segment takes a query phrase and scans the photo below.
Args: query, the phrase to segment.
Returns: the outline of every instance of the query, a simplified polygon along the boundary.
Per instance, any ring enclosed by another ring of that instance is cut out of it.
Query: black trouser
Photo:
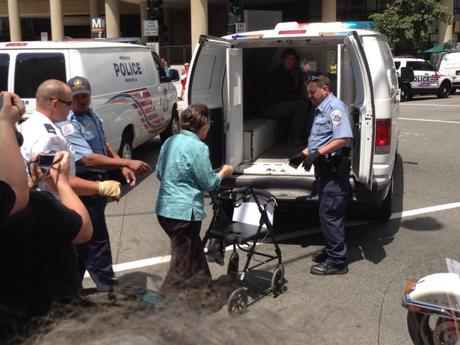
[[[202,246],[202,242],[199,235],[201,226],[201,221],[187,221],[168,218],[158,215],[157,217],[160,224],[171,240],[171,257],[170,266],[162,285],[160,291],[165,294],[175,294],[179,293],[186,288],[197,288],[211,284],[212,280],[211,275]]]
[[[112,257],[109,236],[105,219],[105,210],[107,202],[107,197],[81,197],[82,202],[86,207],[90,216],[93,228],[93,235],[90,241],[84,244],[76,245],[79,257],[80,277],[82,281],[85,270],[87,270],[98,288],[101,289],[107,289],[116,283],[115,275],[112,266]]]

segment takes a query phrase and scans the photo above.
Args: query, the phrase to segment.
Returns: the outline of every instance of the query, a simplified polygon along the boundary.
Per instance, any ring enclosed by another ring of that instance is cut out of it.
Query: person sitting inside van
[[[303,77],[299,65],[299,58],[296,52],[289,48],[284,50],[281,55],[282,61],[280,65],[270,70],[264,85],[264,91],[262,97],[263,101],[262,105],[264,117],[279,120],[288,120],[288,141],[294,144],[303,144],[305,140],[306,123],[309,104],[304,95],[303,84]],[[284,139],[286,135],[280,134],[281,139]]]

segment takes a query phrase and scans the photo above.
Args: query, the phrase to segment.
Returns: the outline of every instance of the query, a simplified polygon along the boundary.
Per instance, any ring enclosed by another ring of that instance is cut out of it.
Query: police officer
[[[325,247],[312,258],[315,263],[311,268],[311,273],[318,275],[347,274],[348,270],[346,261],[347,257],[347,249],[345,241],[345,214],[347,201],[351,192],[351,188],[349,180],[350,164],[349,156],[352,133],[347,108],[345,104],[334,96],[330,90],[329,78],[322,75],[317,78],[308,82],[307,90],[309,99],[316,108],[312,129],[308,141],[308,147],[298,154],[290,158],[289,164],[296,168],[301,164],[308,172],[314,163],[318,186],[319,202],[319,215],[323,236],[325,240]]]
[[[114,198],[118,198],[120,194],[119,182],[113,181],[96,182],[85,180],[75,177],[75,166],[72,151],[70,146],[55,123],[66,119],[72,102],[72,95],[69,87],[61,81],[51,79],[45,81],[37,87],[36,96],[36,111],[24,122],[18,128],[22,135],[24,140],[21,148],[22,157],[27,165],[36,158],[38,154],[45,152],[52,152],[67,151],[71,153],[71,159],[69,183],[74,191],[79,195],[94,195],[109,196]],[[57,197],[59,196],[52,190],[47,189],[45,183],[40,183],[37,189],[44,190],[48,190]]]
[[[145,173],[151,168],[145,162],[120,158],[114,150],[106,141],[102,122],[97,113],[89,107],[91,99],[91,87],[89,81],[82,77],[74,77],[67,82],[71,90],[72,100],[71,110],[67,118],[68,122],[63,122],[59,125],[65,137],[71,144],[75,152],[76,168],[77,176],[90,181],[103,181],[107,179],[107,170],[120,169],[126,180],[132,187],[136,185],[136,174]],[[92,241],[78,246],[81,280],[84,273],[87,269],[99,290],[111,290],[116,282],[112,266],[112,258],[109,238],[105,218],[106,197],[81,197],[88,210],[92,221],[94,231]]]

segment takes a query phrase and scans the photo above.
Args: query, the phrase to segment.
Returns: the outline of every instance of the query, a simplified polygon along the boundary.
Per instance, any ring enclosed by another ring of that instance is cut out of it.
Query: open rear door
[[[353,130],[352,165],[352,170],[356,180],[370,188],[372,187],[373,161],[375,136],[375,110],[373,86],[369,66],[364,51],[361,40],[357,33],[353,31],[353,34],[347,37],[344,41],[352,66],[355,78],[355,85],[356,91],[353,109],[350,109],[354,122]]]
[[[234,48],[230,48],[226,50],[226,61],[227,65],[226,80],[226,92],[224,92],[224,103],[226,103],[226,140],[226,163],[236,166],[241,163],[243,156],[243,74],[242,49]]]

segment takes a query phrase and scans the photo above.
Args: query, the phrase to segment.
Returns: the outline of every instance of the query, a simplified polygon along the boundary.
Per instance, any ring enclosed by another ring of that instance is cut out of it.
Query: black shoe
[[[221,253],[223,252],[218,252],[216,253],[211,253],[207,254],[207,261],[210,262],[214,262],[222,266],[224,265],[224,254]]]
[[[348,269],[347,265],[338,265],[334,264],[331,262],[326,261],[321,263],[317,264],[311,266],[311,273],[315,275],[342,275],[348,273]]]
[[[325,261],[328,257],[326,252],[324,249],[312,255],[312,261],[316,263],[321,263]]]

